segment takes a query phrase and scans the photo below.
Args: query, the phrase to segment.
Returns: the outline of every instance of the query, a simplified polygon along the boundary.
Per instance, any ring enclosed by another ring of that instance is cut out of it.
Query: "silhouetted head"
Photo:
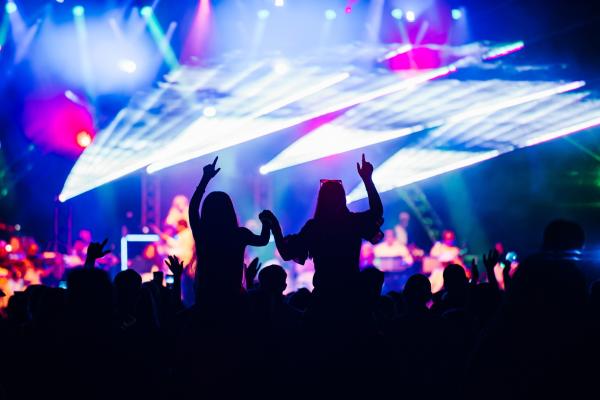
[[[403,296],[406,303],[413,306],[426,306],[426,303],[431,300],[432,296],[431,282],[429,280],[426,276],[419,274],[413,274],[407,281],[403,292]]]
[[[314,220],[335,220],[341,218],[349,213],[346,203],[346,195],[342,184],[338,181],[326,181],[321,185],[318,196],[317,204],[314,216]]]
[[[18,291],[13,294],[9,299],[6,311],[9,320],[14,323],[18,324],[25,323],[28,319],[28,312],[27,297],[25,293]]]
[[[216,191],[208,194],[203,203],[200,216],[202,229],[211,232],[230,232],[234,230],[238,227],[238,222],[233,203],[228,194],[220,191]]]
[[[258,277],[260,284],[260,288],[266,292],[274,294],[282,294],[287,286],[286,280],[287,278],[287,274],[284,268],[278,265],[269,265],[261,270],[258,275]]]
[[[305,311],[310,305],[312,298],[312,293],[306,288],[300,288],[289,296],[289,305],[301,311]]]
[[[524,260],[519,266],[512,280],[507,299],[516,309],[525,312],[544,312],[557,316],[572,316],[579,311],[584,310],[588,299],[588,290],[584,277],[574,263],[565,260],[541,258],[533,256]]]
[[[71,271],[68,277],[67,304],[72,317],[77,320],[103,322],[110,318],[112,311],[112,286],[108,274],[104,271],[96,268],[88,269],[79,268]]]
[[[369,301],[376,301],[380,297],[382,289],[384,282],[384,273],[377,269],[378,268],[370,267],[362,270],[359,275],[359,282],[361,290],[362,295],[366,297],[364,298]]]
[[[142,279],[138,272],[131,269],[127,269],[118,273],[115,277],[114,282],[116,298],[118,303],[129,302],[133,302],[139,295],[142,285]]]
[[[574,250],[580,250],[584,247],[585,239],[585,235],[584,231],[580,225],[571,221],[561,219],[557,219],[549,223],[544,230],[543,243],[543,251],[549,251],[556,252]]]
[[[460,290],[466,288],[468,281],[465,271],[460,265],[454,264],[450,264],[445,268],[443,273],[444,287],[447,291],[451,291]]]

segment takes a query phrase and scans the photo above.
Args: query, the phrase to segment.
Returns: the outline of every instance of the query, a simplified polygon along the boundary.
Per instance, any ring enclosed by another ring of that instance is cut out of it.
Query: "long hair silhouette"
[[[205,238],[209,239],[218,235],[228,234],[234,231],[239,227],[237,217],[232,200],[227,193],[220,191],[214,191],[207,195],[202,204],[200,218],[201,228],[204,232],[210,234]]]
[[[314,218],[317,221],[334,221],[342,219],[350,214],[346,204],[346,197],[344,189],[340,181],[326,181],[321,186],[318,195]]]

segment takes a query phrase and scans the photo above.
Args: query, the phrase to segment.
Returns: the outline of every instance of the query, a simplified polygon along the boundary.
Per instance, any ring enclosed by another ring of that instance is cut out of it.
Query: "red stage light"
[[[87,147],[91,144],[92,140],[92,138],[90,134],[86,131],[80,131],[76,136],[76,141],[78,145],[82,148],[86,148]]]
[[[345,10],[345,14],[346,13],[348,14],[352,12],[352,7],[350,6],[346,6]]]

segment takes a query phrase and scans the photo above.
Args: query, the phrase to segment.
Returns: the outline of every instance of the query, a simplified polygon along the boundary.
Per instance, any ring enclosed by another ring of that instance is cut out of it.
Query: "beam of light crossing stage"
[[[83,6],[79,5],[75,5],[72,10],[76,31],[80,61],[83,84],[88,99],[94,99],[94,91],[92,67],[90,60],[90,55],[88,51],[88,39],[85,18],[85,10]]]
[[[449,141],[432,143],[422,142],[413,147],[402,149],[387,160],[374,172],[374,181],[381,193],[480,162],[499,155],[592,128],[600,126],[600,101],[586,101],[578,103],[579,97],[573,94],[568,108],[559,108],[565,103],[559,99],[553,99],[537,105],[540,110],[535,111],[541,118],[533,119],[529,116],[532,111],[523,106],[520,114],[516,115],[507,128],[504,118],[499,119],[491,114],[484,119],[490,125],[487,130],[490,133],[481,135],[472,133],[475,129],[461,124],[446,126],[439,129],[450,130]],[[352,202],[367,197],[366,191],[359,184],[348,196],[348,201]],[[459,148],[466,164],[456,163],[448,160],[458,153],[447,148]],[[469,143],[469,135],[477,137],[477,144]],[[422,158],[416,157],[418,153]]]
[[[457,102],[450,96],[437,95],[438,100],[431,102],[428,97],[421,106],[427,108],[432,115],[427,115],[426,110],[417,110],[413,103],[403,104],[400,99],[391,103],[368,103],[363,107],[368,109],[373,106],[382,109],[394,108],[395,114],[411,113],[420,117],[420,121],[413,120],[413,125],[397,129],[382,129],[378,131],[367,129],[357,129],[353,120],[346,124],[347,115],[345,115],[326,125],[322,126],[299,139],[266,164],[260,167],[259,172],[265,174],[318,159],[395,139],[428,129],[437,128],[447,123],[455,123],[501,110],[581,88],[586,82],[579,81],[547,88],[548,83],[541,83],[542,89],[529,93],[522,89],[518,91],[511,87],[505,89],[507,82],[496,82],[496,91],[480,91],[487,97],[486,101],[474,96],[462,96],[460,87],[455,91],[458,99],[468,99]],[[364,114],[354,117],[362,121],[367,126],[377,122],[376,118],[369,119]],[[442,81],[428,86],[443,85],[448,81]],[[529,88],[535,90],[535,83]],[[464,104],[471,98],[471,104]],[[438,118],[433,117],[438,113]]]
[[[154,105],[163,94],[167,93],[168,88],[163,88],[153,94],[152,98],[145,100],[144,105],[135,111],[134,121],[140,122],[144,118],[144,126],[148,126],[138,138],[126,138],[125,136],[131,126],[119,129],[114,124],[111,129],[115,134],[110,136],[110,142],[113,146],[108,145],[109,136],[104,135],[100,146],[94,147],[95,143],[84,151],[66,182],[61,198],[66,200],[95,187],[100,184],[104,184],[148,165],[157,157],[164,152],[166,145],[175,139],[172,135],[173,129],[177,133],[176,125],[184,119],[193,117],[193,109],[191,101],[196,95],[193,90],[186,90],[176,106],[181,106],[181,112],[177,113],[177,117],[162,124],[159,129],[152,129],[155,125],[160,123],[160,118],[154,118],[154,122],[146,124],[148,118],[146,114],[147,106]],[[241,98],[234,107],[239,108],[245,104],[259,99]],[[235,76],[224,81],[224,85],[230,85],[239,78]],[[211,121],[209,128],[215,128],[216,121]],[[201,110],[196,107],[196,115],[201,115]],[[215,73],[205,74],[206,80]],[[126,116],[120,116],[120,122],[126,120]],[[310,82],[302,82],[300,88]],[[169,102],[173,106],[173,99]],[[199,87],[203,86],[200,81]],[[263,93],[269,94],[268,90]]]
[[[373,174],[373,180],[380,193],[388,191],[455,170],[463,168],[498,156],[501,153],[495,150],[477,152],[455,151],[428,149],[405,149],[385,161]],[[351,203],[366,197],[366,192],[363,187],[357,186],[347,197],[347,202]]]
[[[518,41],[513,43],[512,43],[492,49],[483,56],[483,60],[489,60],[505,56],[511,54],[524,48],[524,41]]]
[[[2,17],[2,21],[0,24],[0,52],[6,41],[7,39],[10,26],[9,14],[5,12]]]
[[[596,127],[600,126],[600,115],[574,125],[569,126],[564,128],[540,135],[540,136],[527,140],[524,144],[524,146],[532,146],[561,137],[565,136],[585,130]]]
[[[183,133],[180,140],[167,150],[161,161],[152,163],[147,169],[147,173],[153,173],[165,168],[238,144],[296,125],[303,121],[299,119],[291,119],[267,128],[248,129],[248,123],[270,113],[304,98],[315,94],[328,87],[336,84],[348,78],[349,74],[341,73],[298,92],[282,90],[282,93],[295,93],[290,96],[284,97],[266,105],[245,117],[238,120],[231,124],[218,123],[218,121],[211,121],[212,129],[203,130],[208,134],[204,137],[199,139],[197,133],[203,129],[200,125],[207,124],[206,119],[201,119],[187,128]],[[198,149],[190,151],[190,141],[193,137],[197,138],[193,146]]]
[[[165,62],[172,71],[179,68],[179,63],[175,54],[169,43],[165,38],[165,35],[157,19],[151,6],[146,6],[141,9],[140,13],[144,18],[147,24],[148,29],[159,50],[163,56]]]
[[[25,33],[19,38],[13,36],[17,45],[17,49],[15,54],[15,58],[14,60],[15,64],[21,62],[25,57],[33,41],[37,34],[42,23],[42,19],[40,17],[33,25],[29,27]]]
[[[237,125],[216,131],[212,131],[209,137],[198,138],[197,132],[199,132],[201,127],[194,125],[186,129],[189,133],[179,141],[174,144],[173,148],[166,151],[163,160],[152,164],[146,169],[150,174],[165,168],[238,144],[296,125],[307,120],[319,117],[334,112],[396,92],[408,89],[448,74],[457,70],[451,65],[430,71],[424,72],[408,79],[401,80],[395,84],[382,87],[370,92],[358,95],[351,95],[343,99],[324,107],[312,114],[306,115],[300,118],[295,118],[267,127],[260,127],[256,130],[246,128],[239,132],[250,120],[258,120],[260,117],[301,99],[318,93],[325,88],[336,84],[348,78],[349,74],[341,74],[333,78],[331,83],[304,90],[290,98],[282,100],[280,104],[272,105],[244,120],[240,121]],[[197,150],[185,153],[195,138]],[[223,139],[224,135],[227,139]]]
[[[211,15],[212,13],[210,0],[198,0],[198,2],[192,24],[187,34],[180,58],[182,63],[200,58],[203,54],[208,44],[211,26]]]
[[[113,121],[97,135],[94,141],[82,154],[69,175],[60,196],[61,200],[66,200],[142,168],[163,162],[167,150],[177,149],[187,140],[191,145],[184,148],[184,158],[200,155],[260,137],[325,114],[359,104],[364,105],[399,92],[419,95],[424,84],[441,72],[434,70],[426,71],[417,76],[386,71],[382,69],[364,69],[383,55],[400,45],[370,46],[354,44],[334,47],[325,53],[319,52],[311,56],[290,61],[285,71],[273,71],[273,60],[262,60],[256,63],[239,63],[240,55],[223,56],[222,63],[210,68],[182,67],[171,72],[149,93],[136,95],[127,107],[119,112]],[[458,61],[467,66],[481,61],[481,54],[495,47],[471,44],[459,47],[445,47],[439,50],[461,55]],[[291,98],[289,93],[300,94],[316,82],[350,72],[348,77],[313,94]],[[216,113],[207,117],[205,107],[212,107]],[[206,98],[197,99],[197,91],[209,94]],[[395,113],[389,112],[383,116],[391,121]],[[382,112],[375,109],[370,113],[377,115]],[[190,129],[195,124],[199,131]],[[212,99],[211,90],[217,96]],[[454,70],[454,65],[445,67]],[[228,143],[221,143],[227,137]]]
[[[233,89],[230,87],[224,87],[220,90],[225,91],[227,91]],[[176,81],[177,79],[177,77],[173,77],[172,79],[166,79],[169,81]],[[336,103],[338,100],[338,98],[335,98],[333,103]],[[180,74],[176,74],[172,73],[169,75],[182,75]],[[122,116],[121,115],[121,113],[119,113],[118,117]],[[160,96],[157,98],[155,98],[156,102]],[[466,46],[469,47],[473,47],[471,46]],[[233,81],[232,84],[231,86],[233,86]],[[159,86],[161,86],[160,84],[159,82]],[[323,99],[319,99],[320,101]],[[353,52],[356,53],[356,51]],[[239,82],[234,82],[237,83]],[[379,78],[378,80],[380,80]],[[364,83],[363,84],[364,86]]]

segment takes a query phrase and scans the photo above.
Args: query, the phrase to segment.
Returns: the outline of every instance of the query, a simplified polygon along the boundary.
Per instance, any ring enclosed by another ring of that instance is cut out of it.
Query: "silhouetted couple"
[[[238,224],[232,200],[226,193],[217,191],[209,193],[204,200],[200,214],[198,212],[201,200],[209,182],[221,170],[215,166],[219,157],[204,167],[203,176],[191,199],[190,206],[190,222],[196,245],[198,264],[196,279],[197,297],[214,296],[221,298],[238,295],[242,290],[243,260],[246,246],[264,246],[268,243],[271,230],[275,238],[277,248],[284,260],[293,260],[302,264],[310,257],[314,260],[315,268],[314,285],[316,293],[338,293],[353,286],[359,271],[359,257],[362,238],[376,243],[382,236],[380,228],[383,222],[383,206],[372,179],[373,167],[362,155],[362,164],[357,164],[357,170],[365,185],[368,195],[370,208],[366,211],[357,213],[350,212],[346,204],[346,197],[341,181],[333,180],[322,180],[314,215],[297,234],[285,236],[275,215],[270,211],[264,211],[258,214],[263,226],[260,235],[256,235]]]

